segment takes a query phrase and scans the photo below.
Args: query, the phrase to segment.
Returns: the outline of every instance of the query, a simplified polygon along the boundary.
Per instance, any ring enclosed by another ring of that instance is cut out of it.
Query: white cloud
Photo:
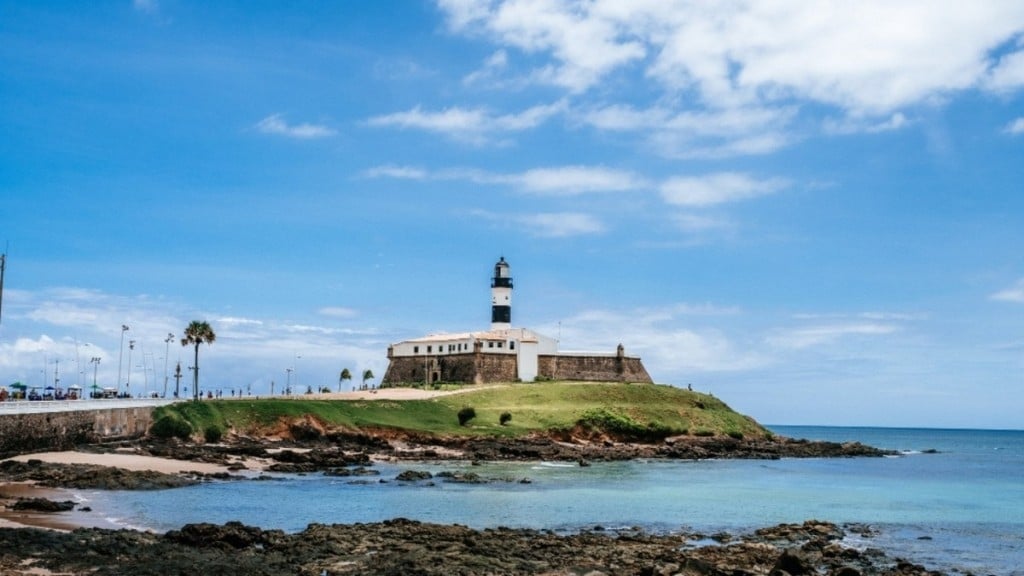
[[[664,182],[660,187],[662,196],[668,204],[696,207],[702,207],[750,199],[774,193],[786,187],[787,183],[780,179],[757,180],[745,174],[726,172],[697,177],[675,177]]]
[[[650,183],[636,173],[599,166],[563,166],[532,169],[517,173],[494,173],[473,169],[451,169],[432,172],[415,167],[401,166],[382,166],[371,168],[363,173],[368,177],[384,177],[397,179],[466,181],[478,184],[509,186],[521,191],[540,195],[569,196],[590,193],[621,192],[650,188]]]
[[[495,213],[483,210],[473,210],[470,215],[491,222],[502,227],[514,227],[532,236],[547,238],[561,238],[602,233],[606,228],[602,221],[592,215],[575,212],[560,212],[521,214]]]
[[[880,121],[875,118],[857,118],[847,117],[839,120],[833,119],[826,119],[823,126],[826,133],[839,134],[866,133],[880,133],[898,130],[909,125],[909,121],[904,114],[898,112]]]
[[[767,338],[767,343],[781,348],[802,349],[833,342],[848,336],[872,336],[885,335],[897,332],[900,328],[897,324],[874,322],[846,322],[842,323],[828,324],[783,330]]]
[[[515,114],[496,115],[487,110],[480,108],[473,109],[454,107],[437,112],[423,111],[419,105],[406,112],[399,112],[370,118],[366,123],[371,126],[405,129],[416,129],[439,133],[457,139],[478,143],[486,142],[491,135],[499,133],[519,132],[537,127],[553,116],[564,111],[566,107],[565,102],[560,101],[553,104],[535,106]]]
[[[562,238],[573,236],[596,234],[604,231],[605,227],[601,221],[592,215],[572,212],[562,212],[558,213],[543,213],[513,216],[513,219],[531,235],[542,237]]]
[[[1016,303],[1024,303],[1024,279],[1019,279],[1012,287],[1002,290],[991,295],[991,300]]]
[[[259,327],[263,325],[263,322],[259,320],[239,317],[219,317],[214,321],[219,325],[230,327],[239,327],[244,326],[255,327]]]
[[[544,81],[577,92],[584,91],[617,67],[645,58],[646,48],[642,43],[625,36],[621,23],[609,18],[597,17],[581,3],[570,5],[526,0],[473,6],[466,2],[441,0],[440,5],[449,13],[449,25],[456,30],[471,30],[482,27],[506,44],[528,54],[551,53],[556,63],[537,69],[535,76]]]
[[[463,79],[463,83],[467,85],[479,84],[492,81],[499,73],[507,68],[508,62],[507,52],[504,50],[498,50],[487,59],[482,68],[468,75]]]
[[[767,359],[757,353],[738,346],[718,329],[689,326],[687,318],[696,315],[732,315],[738,313],[734,308],[723,308],[707,305],[696,306],[681,304],[661,307],[626,310],[591,310],[562,320],[556,325],[541,326],[538,330],[551,336],[560,335],[561,349],[612,352],[619,343],[623,344],[627,353],[641,356],[648,371],[657,382],[695,372],[731,372],[754,369],[765,365]]]
[[[416,167],[386,165],[372,168],[363,172],[364,176],[370,178],[392,178],[397,179],[420,180],[428,179],[429,173],[425,170]]]
[[[1024,2],[989,1],[965,3],[958,0],[864,0],[857,2],[826,0],[810,4],[796,0],[710,3],[687,0],[567,0],[555,3],[532,0],[437,0],[452,31],[496,44],[500,60],[485,65],[486,74],[522,74],[522,66],[533,67],[524,77],[561,88],[575,96],[600,89],[606,108],[584,114],[596,129],[640,130],[639,126],[655,126],[652,138],[668,156],[715,157],[767,153],[791,142],[792,113],[767,126],[747,122],[727,134],[701,135],[661,124],[670,118],[709,115],[738,111],[829,107],[844,118],[829,128],[843,132],[893,130],[905,125],[904,108],[942,101],[954,93],[981,88],[1000,92],[1024,87],[1024,51],[1004,48],[1024,31]],[[661,107],[638,112],[615,100],[617,83],[635,86],[638,78],[646,78]]]
[[[1000,59],[997,65],[993,67],[987,79],[987,87],[992,90],[998,92],[1005,92],[1018,89],[1024,86],[1024,50],[1020,50],[1007,54]]]
[[[0,370],[5,378],[36,385],[44,378],[40,370],[45,367],[50,383],[58,361],[62,383],[90,383],[95,366],[99,385],[114,385],[117,381],[119,357],[123,340],[122,379],[127,378],[130,339],[135,341],[132,382],[133,392],[141,392],[144,385],[162,392],[165,350],[170,372],[181,359],[183,372],[192,360],[192,349],[180,346],[180,333],[191,318],[209,318],[218,339],[210,346],[200,348],[202,380],[229,382],[236,388],[252,382],[254,393],[265,394],[271,380],[276,380],[280,392],[287,367],[297,367],[301,386],[337,383],[337,370],[346,365],[352,369],[369,367],[382,373],[387,363],[382,351],[387,347],[379,331],[369,326],[343,328],[213,313],[208,314],[182,309],[180,304],[141,296],[126,297],[75,288],[62,288],[41,292],[11,291],[13,306],[4,308],[4,337],[0,342]],[[319,312],[334,319],[355,313],[344,308],[330,307]],[[178,336],[169,343],[164,341],[169,332]],[[122,339],[121,324],[131,326]],[[93,356],[102,359],[98,365],[89,365]],[[75,336],[52,337],[54,331]],[[10,291],[5,291],[5,306]]]
[[[325,307],[318,310],[319,314],[333,318],[348,319],[358,316],[358,311],[352,308],[335,306],[333,307]]]
[[[668,157],[689,158],[720,158],[741,155],[767,154],[783,147],[795,138],[787,133],[787,127],[797,113],[795,108],[787,106],[773,108],[752,106],[719,110],[695,110],[678,111],[659,106],[647,109],[639,109],[626,105],[611,105],[592,109],[578,115],[581,122],[601,130],[621,132],[634,132],[644,135],[658,154]]]
[[[1004,132],[1009,134],[1014,135],[1024,134],[1024,116],[1016,119],[1011,122],[1005,127]]]
[[[257,131],[268,134],[280,135],[297,139],[315,139],[329,137],[335,135],[336,131],[326,126],[306,123],[295,125],[288,124],[283,118],[281,114],[274,114],[263,119],[256,124]]]
[[[513,177],[512,180],[518,183],[526,191],[544,194],[548,193],[572,195],[593,192],[609,192],[635,190],[647,185],[643,179],[632,173],[600,167],[576,166],[565,166],[554,168],[541,168],[529,170]]]
[[[903,1],[869,0],[853,3],[837,0],[808,4],[798,1],[723,3],[709,5],[685,0],[636,1],[625,5],[616,2],[579,0],[557,3],[511,0],[479,4],[441,0],[452,30],[473,33],[482,28],[500,44],[531,54],[549,54],[553,62],[542,65],[544,79],[577,92],[589,89],[614,70],[639,63],[648,76],[675,90],[694,88],[709,105],[779,100],[796,96],[856,111],[887,112],[928,98],[936,93],[975,86],[987,71],[990,51],[1020,32],[1024,22],[1024,8],[1013,2]]]

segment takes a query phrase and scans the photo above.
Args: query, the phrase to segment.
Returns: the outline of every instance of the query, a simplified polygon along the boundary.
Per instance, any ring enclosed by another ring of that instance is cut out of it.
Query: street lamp
[[[287,376],[286,395],[290,395],[291,393],[291,375],[293,371],[293,368],[287,368],[286,370]]]
[[[130,379],[132,371],[132,351],[134,350],[135,340],[131,339],[133,340],[129,340],[129,362],[128,360],[129,367],[128,374],[127,372],[126,391],[129,397],[131,397],[130,386]]]
[[[118,375],[117,384],[117,394],[120,395],[120,386],[122,375],[123,352],[124,342],[124,337],[125,333],[130,329],[128,325],[122,325],[121,330],[120,350],[119,355]]]
[[[165,340],[165,373],[165,380],[164,384],[163,397],[166,398],[168,382],[169,378],[168,373],[168,368],[169,346],[170,342],[176,338],[172,333],[168,333],[167,337]]]

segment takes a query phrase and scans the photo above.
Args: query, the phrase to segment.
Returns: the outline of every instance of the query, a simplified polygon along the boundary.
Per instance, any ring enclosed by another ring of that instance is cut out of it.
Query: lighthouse
[[[492,306],[492,313],[491,326],[492,330],[511,329],[511,297],[513,286],[509,265],[502,256],[495,266],[491,284]]]

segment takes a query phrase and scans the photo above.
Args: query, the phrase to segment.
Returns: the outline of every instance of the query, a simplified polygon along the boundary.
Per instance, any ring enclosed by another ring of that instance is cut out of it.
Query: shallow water
[[[785,436],[844,441],[851,440],[907,452],[905,456],[886,458],[681,461],[595,463],[590,468],[558,463],[429,464],[377,465],[380,477],[352,478],[282,475],[280,481],[222,482],[159,492],[81,492],[94,508],[122,525],[164,531],[191,522],[234,521],[297,532],[311,523],[371,522],[399,517],[482,528],[500,526],[538,528],[570,531],[598,525],[608,528],[639,526],[652,531],[745,531],[782,522],[800,522],[810,519],[871,524],[880,534],[866,541],[852,536],[849,543],[880,548],[927,566],[952,572],[1024,576],[1024,432],[798,427],[772,427]],[[443,482],[407,484],[392,481],[401,470],[412,468],[434,472],[445,470],[468,471],[505,481],[481,485],[452,484]],[[516,482],[529,477],[529,485]]]

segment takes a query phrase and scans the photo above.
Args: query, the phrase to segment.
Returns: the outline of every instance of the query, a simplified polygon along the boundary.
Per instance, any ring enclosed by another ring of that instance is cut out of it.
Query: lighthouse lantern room
[[[502,256],[495,265],[491,286],[492,302],[492,319],[491,328],[494,330],[511,329],[511,298],[513,286],[509,265]]]

